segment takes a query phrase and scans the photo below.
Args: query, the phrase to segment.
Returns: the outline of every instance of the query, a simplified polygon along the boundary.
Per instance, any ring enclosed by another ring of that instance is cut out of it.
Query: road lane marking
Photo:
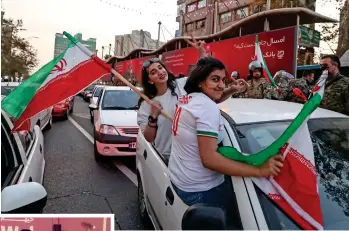
[[[90,115],[89,115],[85,113],[74,113],[71,115],[75,116],[86,119],[90,119]]]
[[[128,168],[120,162],[118,161],[114,161],[114,165],[133,183],[137,186],[138,186],[138,183],[136,174],[134,173]],[[69,121],[84,135],[87,139],[91,141],[91,143],[94,143],[94,138],[83,128],[75,121],[72,117],[68,116]]]
[[[118,169],[122,172],[137,186],[138,186],[138,182],[136,174],[134,173],[128,168],[120,162],[119,161],[115,161],[114,164]]]

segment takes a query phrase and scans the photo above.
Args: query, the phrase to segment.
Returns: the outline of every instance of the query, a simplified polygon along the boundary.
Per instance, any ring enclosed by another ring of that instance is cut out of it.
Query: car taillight
[[[65,108],[66,106],[66,104],[64,103],[58,103],[60,104],[56,104],[55,107],[60,108]]]
[[[101,125],[99,131],[100,133],[104,134],[115,135],[119,135],[119,134],[113,126],[107,125]]]

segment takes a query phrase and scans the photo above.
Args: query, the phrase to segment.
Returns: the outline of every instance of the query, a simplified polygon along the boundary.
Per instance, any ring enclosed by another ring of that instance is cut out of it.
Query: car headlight
[[[99,132],[103,134],[116,135],[120,135],[115,128],[115,127],[108,125],[103,125],[103,123],[100,127]]]

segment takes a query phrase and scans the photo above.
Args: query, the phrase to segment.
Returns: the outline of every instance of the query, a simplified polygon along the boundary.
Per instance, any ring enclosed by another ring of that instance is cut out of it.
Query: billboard
[[[260,47],[268,67],[272,75],[279,70],[284,70],[294,75],[296,61],[296,27],[282,29],[268,32],[258,33]],[[255,53],[255,35],[248,35],[246,36],[220,41],[207,44],[205,46],[206,51],[212,56],[222,61],[226,65],[229,74],[233,71],[238,71],[242,77],[247,77],[248,73],[248,66],[251,61],[256,60]],[[162,54],[162,60],[166,65],[169,70],[173,72],[176,76],[181,73],[188,75],[199,58],[198,52],[192,47],[168,52]]]
[[[107,217],[93,218],[95,217],[79,218],[66,217],[62,218],[50,218],[46,217],[36,218],[24,217],[18,218],[2,217],[0,220],[0,225],[1,231],[19,231],[23,230],[38,231],[50,231],[55,230],[59,231],[59,229],[62,231],[84,231],[88,230],[92,231],[109,231],[114,230],[114,227],[111,227],[111,218]]]

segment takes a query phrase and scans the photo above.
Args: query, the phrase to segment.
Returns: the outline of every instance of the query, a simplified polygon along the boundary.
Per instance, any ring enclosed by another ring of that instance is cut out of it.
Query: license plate
[[[129,148],[135,149],[137,145],[137,143],[135,142],[131,142],[133,143],[129,143]]]

